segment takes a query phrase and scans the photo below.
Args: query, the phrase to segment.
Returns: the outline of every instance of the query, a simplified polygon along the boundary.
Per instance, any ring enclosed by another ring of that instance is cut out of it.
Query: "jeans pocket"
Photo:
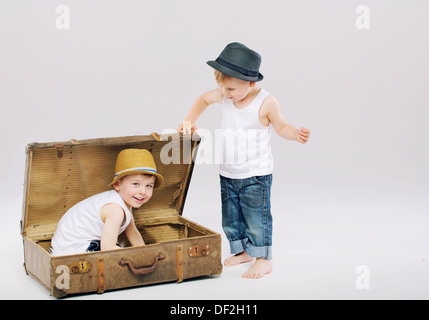
[[[241,199],[248,205],[252,207],[263,207],[266,203],[266,198],[267,194],[266,189],[266,183],[262,181],[256,177],[252,177],[251,179],[252,183],[247,186],[242,194]]]

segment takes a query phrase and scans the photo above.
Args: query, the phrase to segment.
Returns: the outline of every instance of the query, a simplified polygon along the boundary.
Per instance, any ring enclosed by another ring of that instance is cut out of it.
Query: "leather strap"
[[[178,277],[178,281],[179,283],[183,281],[183,247],[182,245],[178,245],[176,248],[176,268]]]
[[[105,291],[105,284],[104,265],[104,257],[98,257],[97,260],[98,279],[98,289],[97,293],[101,294],[102,293]]]

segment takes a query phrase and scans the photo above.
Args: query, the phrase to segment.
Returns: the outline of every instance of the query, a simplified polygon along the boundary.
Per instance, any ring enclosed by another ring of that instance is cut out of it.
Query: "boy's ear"
[[[116,191],[119,191],[120,187],[119,189],[119,182],[117,181],[112,185]]]
[[[257,82],[250,82],[249,86],[252,87],[254,87],[256,83]]]

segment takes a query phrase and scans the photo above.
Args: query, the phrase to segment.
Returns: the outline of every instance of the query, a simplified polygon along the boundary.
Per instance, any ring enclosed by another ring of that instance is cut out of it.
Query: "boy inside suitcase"
[[[132,208],[139,208],[151,199],[154,188],[158,188],[163,182],[163,177],[158,173],[154,159],[150,152],[144,149],[125,149],[118,153],[113,181],[109,184],[115,189],[94,195],[80,202],[68,210],[60,220],[51,242],[51,254],[55,256],[116,249],[121,248],[117,241],[120,234],[124,232],[132,246],[139,246],[145,244],[141,234],[136,227],[132,213]]]

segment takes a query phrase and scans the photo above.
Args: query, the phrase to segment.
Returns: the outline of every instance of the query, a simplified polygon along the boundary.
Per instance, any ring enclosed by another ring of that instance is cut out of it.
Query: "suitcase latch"
[[[87,273],[92,270],[92,265],[90,262],[86,261],[82,261],[78,262],[68,265],[70,273],[70,275]]]
[[[209,255],[210,249],[208,245],[195,245],[190,247],[189,246],[188,253],[189,257],[198,257],[205,256]]]

